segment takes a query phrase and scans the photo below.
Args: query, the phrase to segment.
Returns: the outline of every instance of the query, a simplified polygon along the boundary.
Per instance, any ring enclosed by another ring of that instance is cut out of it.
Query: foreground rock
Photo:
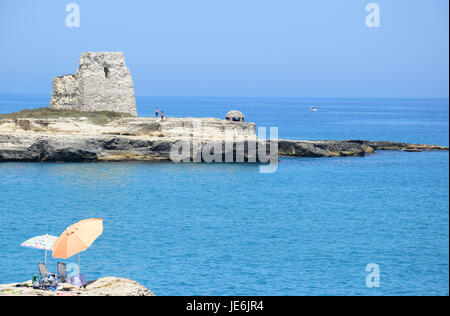
[[[102,124],[95,123],[87,117],[75,118],[4,118],[0,117],[0,162],[16,161],[31,162],[123,161],[169,161],[172,147],[180,141],[193,142],[206,146],[213,142],[222,144],[223,157],[229,152],[236,157],[237,147],[244,148],[244,161],[257,162],[256,158],[250,153],[249,148],[253,147],[266,146],[268,151],[270,142],[260,143],[256,137],[256,126],[251,123],[233,122],[212,118],[169,118],[163,121],[155,118],[121,118]],[[411,144],[382,141],[377,142],[360,140],[338,141],[307,141],[279,140],[279,155],[299,157],[330,157],[363,156],[381,150],[423,151],[428,150],[448,150],[447,147],[429,145]],[[193,161],[197,157],[193,148],[187,156]],[[225,146],[225,142],[232,143],[231,148]]]
[[[154,294],[148,289],[134,281],[127,279],[112,277],[106,277],[88,283],[87,288],[81,288],[75,287],[69,284],[63,284],[63,289],[55,292],[51,291],[36,290],[25,285],[28,282],[11,284],[0,285],[0,296],[154,296]]]

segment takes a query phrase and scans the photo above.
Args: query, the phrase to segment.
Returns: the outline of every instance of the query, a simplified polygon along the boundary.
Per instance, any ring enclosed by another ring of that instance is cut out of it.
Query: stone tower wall
[[[76,75],[68,75],[54,78],[52,96],[50,103],[50,108],[61,109],[71,109],[81,111],[107,111],[127,113],[136,117],[137,115],[135,96],[133,83],[130,71],[126,66],[123,53],[117,52],[88,52],[81,55],[79,67]]]

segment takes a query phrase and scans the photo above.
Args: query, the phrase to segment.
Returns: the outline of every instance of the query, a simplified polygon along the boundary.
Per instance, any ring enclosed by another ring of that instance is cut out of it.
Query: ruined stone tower
[[[59,109],[71,109],[79,111],[109,111],[127,113],[137,117],[136,103],[132,78],[129,69],[126,67],[123,53],[119,52],[86,52],[82,54],[79,63],[79,67],[76,75],[69,75],[53,78],[53,89],[50,104],[50,108]]]

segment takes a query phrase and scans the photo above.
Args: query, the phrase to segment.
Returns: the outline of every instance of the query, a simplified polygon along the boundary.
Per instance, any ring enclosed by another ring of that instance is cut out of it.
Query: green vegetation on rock
[[[92,112],[86,112],[70,110],[51,109],[46,107],[41,108],[31,109],[22,110],[22,111],[9,114],[0,114],[0,119],[18,119],[31,118],[36,119],[69,118],[82,118],[84,117],[90,120],[93,124],[103,125],[115,120],[126,117],[131,117],[131,115],[126,113],[110,112],[106,111]]]

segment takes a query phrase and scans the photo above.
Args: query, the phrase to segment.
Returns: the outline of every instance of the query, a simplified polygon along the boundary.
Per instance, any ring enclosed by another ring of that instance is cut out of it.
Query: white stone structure
[[[53,89],[50,104],[50,108],[59,109],[71,109],[79,111],[109,111],[127,113],[133,116],[137,116],[135,96],[133,82],[129,69],[126,67],[123,53],[119,52],[86,52],[81,55],[78,70],[76,75],[69,75],[53,78]]]

